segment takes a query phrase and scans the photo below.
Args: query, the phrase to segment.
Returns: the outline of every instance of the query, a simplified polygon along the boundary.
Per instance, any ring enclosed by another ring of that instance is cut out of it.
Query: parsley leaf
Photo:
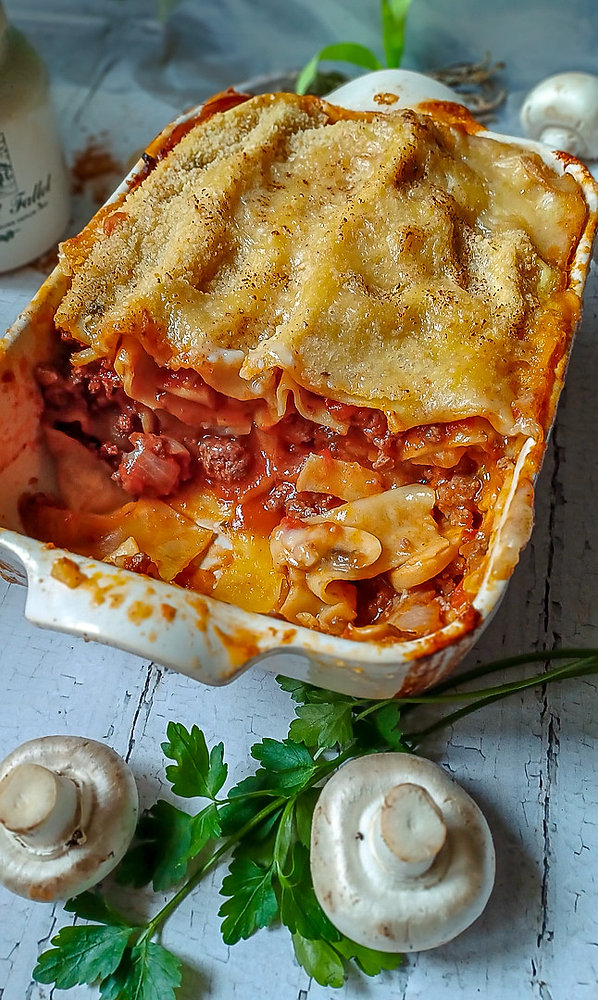
[[[211,803],[193,817],[191,818],[190,827],[190,844],[186,854],[187,860],[195,857],[206,845],[211,840],[217,839],[221,834],[221,826],[217,808],[214,803]]]
[[[328,703],[346,703],[352,705],[357,703],[355,699],[350,696],[341,693],[323,689],[294,679],[278,675],[276,680],[280,687],[291,695],[292,700],[301,703],[311,703],[315,704]]]
[[[251,753],[254,758],[261,762],[271,779],[273,789],[286,796],[292,796],[312,777],[317,767],[311,755],[305,746],[288,739],[281,742],[268,738],[252,746]]]
[[[67,912],[72,912],[82,919],[115,926],[127,926],[127,921],[121,917],[97,891],[86,891],[70,899],[65,903],[64,908]]]
[[[223,835],[228,836],[233,834],[248,823],[263,807],[267,797],[276,794],[272,788],[273,776],[261,768],[256,773],[243,779],[229,790],[227,802],[219,808],[219,817]]]
[[[280,675],[277,675],[276,681],[282,690],[290,694],[293,701],[301,703],[309,702],[310,698],[310,693],[315,690],[312,685],[309,685],[302,681]]]
[[[209,755],[203,732],[195,724],[189,732],[183,724],[170,722],[167,728],[167,734],[169,741],[162,744],[162,749],[166,757],[175,760],[175,764],[166,767],[166,776],[171,783],[174,793],[183,797],[203,797],[214,799],[226,780],[228,767],[223,761],[224,748],[222,743],[216,744]]]
[[[101,1000],[175,1000],[175,991],[181,983],[181,961],[159,944],[145,940],[132,948],[128,949],[121,963],[112,975],[104,979],[100,986]]]
[[[158,800],[139,820],[136,833],[137,843],[128,850],[119,868],[117,879],[121,884],[127,884],[139,888],[151,881],[155,891],[165,890],[178,883],[186,875],[188,859],[191,855],[192,838],[194,818],[164,800]]]
[[[264,869],[260,867],[247,857],[235,857],[230,865],[229,874],[224,878],[221,890],[222,895],[230,897],[220,906],[219,915],[225,917],[221,929],[224,942],[229,945],[235,943],[242,938],[247,938],[259,928],[270,925],[278,914],[278,904],[272,883],[273,872],[271,867]]]
[[[37,982],[47,984],[54,983],[58,989],[68,989],[78,984],[91,984],[112,974],[118,967],[125,951],[132,930],[129,926],[119,927],[100,925],[65,927],[51,940],[53,948],[40,955],[32,976]]]
[[[280,906],[281,920],[291,931],[309,939],[324,939],[330,941],[339,940],[341,936],[322,909],[315,895],[312,883],[308,848],[296,841],[293,846],[291,871],[281,878]]]
[[[344,965],[342,959],[333,947],[325,941],[308,939],[295,932],[292,936],[293,946],[297,960],[307,973],[315,979],[320,985],[338,988],[343,986],[345,979]]]
[[[403,963],[403,957],[400,953],[392,952],[383,952],[365,947],[343,936],[340,941],[334,943],[335,949],[348,959],[354,959],[358,967],[368,976],[378,975],[383,970],[393,970]]]
[[[391,702],[384,705],[377,711],[373,713],[373,720],[377,730],[384,740],[387,745],[393,750],[402,751],[407,751],[407,748],[402,739],[402,731],[399,727],[401,708],[400,703],[396,702]]]
[[[273,850],[273,859],[276,863],[276,867],[277,871],[283,871],[294,839],[294,832],[295,828],[294,815],[295,803],[291,800],[285,806],[278,821],[277,828],[274,835]]]
[[[311,829],[314,809],[319,795],[319,789],[311,788],[301,794],[298,798],[295,805],[295,819],[297,836],[299,840],[306,848],[310,849],[311,837]]]
[[[297,718],[292,721],[289,731],[290,738],[309,747],[332,748],[338,745],[342,746],[350,742],[353,736],[352,713],[351,703],[346,702],[337,703],[305,704],[299,707],[296,711]]]

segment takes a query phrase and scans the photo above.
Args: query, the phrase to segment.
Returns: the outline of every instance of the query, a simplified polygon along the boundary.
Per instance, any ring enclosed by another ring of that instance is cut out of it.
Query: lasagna
[[[488,551],[525,441],[541,454],[581,302],[570,282],[569,264],[586,223],[587,205],[573,176],[553,170],[534,152],[489,138],[457,107],[353,113],[316,98],[277,93],[253,98],[227,93],[169,132],[147,150],[144,171],[79,234],[62,245],[60,266],[69,283],[54,320],[61,347],[55,363],[38,366],[37,376],[44,398],[44,433],[56,466],[56,494],[23,498],[23,519],[29,532],[53,544],[336,636],[390,641],[426,636],[457,620],[474,624],[473,603],[488,563]]]

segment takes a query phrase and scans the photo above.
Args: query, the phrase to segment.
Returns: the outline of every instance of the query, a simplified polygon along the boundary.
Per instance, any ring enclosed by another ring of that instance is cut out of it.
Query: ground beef
[[[228,484],[244,479],[251,468],[252,462],[252,455],[249,449],[247,439],[233,436],[218,436],[208,435],[199,442],[199,457],[206,474],[210,480]]]
[[[291,497],[285,504],[285,512],[286,516],[302,519],[307,517],[318,516],[331,509],[340,505],[342,501],[328,494],[304,491]]]
[[[90,395],[96,398],[96,403],[101,406],[107,405],[118,390],[122,388],[119,378],[113,368],[106,361],[101,361],[94,365],[83,366],[79,369],[74,367],[71,375],[72,381],[76,384],[80,382],[85,385]]]
[[[118,561],[118,565],[125,569],[138,573],[142,573],[155,579],[161,579],[157,566],[146,553],[141,551],[129,556],[123,556]]]

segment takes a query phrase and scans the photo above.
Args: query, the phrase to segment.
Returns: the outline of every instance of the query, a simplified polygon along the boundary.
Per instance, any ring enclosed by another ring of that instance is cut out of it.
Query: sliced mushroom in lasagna
[[[573,176],[550,169],[536,153],[482,135],[473,121],[449,108],[352,113],[315,98],[283,94],[247,98],[229,93],[150,148],[143,178],[97,215],[80,235],[62,245],[61,266],[71,281],[54,319],[63,343],[61,359],[37,370],[45,401],[44,430],[57,467],[57,496],[31,497],[24,506],[28,530],[45,540],[293,623],[356,639],[402,639],[430,634],[456,619],[469,619],[523,442],[541,449],[580,305],[568,267],[586,220],[587,205]],[[529,502],[518,529],[520,546],[532,527]],[[524,476],[517,489],[532,488]]]

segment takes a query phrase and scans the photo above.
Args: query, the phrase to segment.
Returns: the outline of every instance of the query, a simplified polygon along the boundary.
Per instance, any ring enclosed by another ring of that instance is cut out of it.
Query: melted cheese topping
[[[544,374],[555,349],[570,333],[579,309],[578,297],[568,289],[567,265],[586,215],[586,205],[574,179],[554,173],[534,154],[409,111],[352,114],[313,98],[278,94],[254,98],[196,125],[122,202],[112,216],[100,216],[80,235],[62,246],[62,266],[72,274],[72,286],[56,314],[56,324],[88,347],[81,360],[116,356],[124,337],[135,338],[160,366],[196,369],[210,385],[238,399],[263,398],[275,412],[278,376],[324,397],[385,411],[392,431],[473,416],[486,417],[501,434],[538,433],[546,389]]]

